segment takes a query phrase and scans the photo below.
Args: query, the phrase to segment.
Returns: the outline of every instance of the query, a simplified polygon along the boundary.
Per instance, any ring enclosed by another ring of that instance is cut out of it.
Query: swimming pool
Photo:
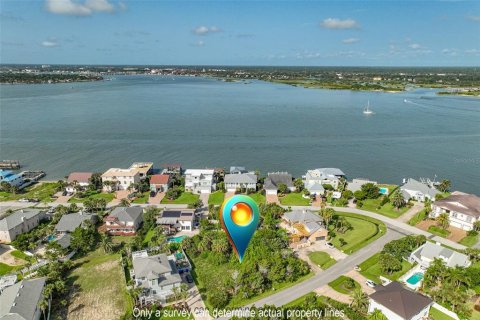
[[[182,236],[172,237],[167,239],[168,242],[171,242],[180,243],[183,239],[187,237],[188,236],[183,235]]]
[[[49,235],[47,238],[48,241],[50,242],[54,240],[55,240],[56,236],[54,235]]]
[[[379,188],[379,192],[384,195],[388,195],[388,190],[389,192],[388,188],[384,187],[380,187],[382,188]]]
[[[422,272],[416,272],[406,280],[406,282],[412,285],[416,285],[423,279],[424,275]]]

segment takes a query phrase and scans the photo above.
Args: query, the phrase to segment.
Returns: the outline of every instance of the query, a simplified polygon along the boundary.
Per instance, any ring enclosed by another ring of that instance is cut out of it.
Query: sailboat
[[[368,100],[368,103],[366,107],[364,108],[363,113],[363,114],[368,115],[374,114],[372,113],[374,112],[370,110],[370,105]]]

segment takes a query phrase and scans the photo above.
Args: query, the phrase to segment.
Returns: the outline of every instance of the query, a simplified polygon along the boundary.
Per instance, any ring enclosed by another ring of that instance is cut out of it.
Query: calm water
[[[366,177],[384,182],[399,183],[403,177],[432,177],[436,175],[452,180],[454,188],[470,192],[480,193],[480,100],[472,98],[435,96],[433,90],[420,90],[396,94],[305,89],[262,82],[242,83],[228,83],[210,79],[137,76],[133,77],[117,77],[112,81],[71,84],[1,86],[0,111],[0,159],[19,159],[25,168],[46,170],[48,179],[58,179],[73,171],[101,171],[114,166],[127,166],[134,161],[152,161],[158,164],[178,161],[188,168],[239,165],[263,171],[286,170],[298,176],[310,168],[323,167],[338,167],[343,169],[350,178]],[[369,117],[362,114],[363,107],[369,99],[375,115]]]

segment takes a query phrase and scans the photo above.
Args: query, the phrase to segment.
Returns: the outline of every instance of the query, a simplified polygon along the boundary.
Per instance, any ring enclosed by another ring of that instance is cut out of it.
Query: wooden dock
[[[20,162],[17,160],[3,160],[1,161],[0,162],[0,169],[11,169],[15,170],[16,169],[20,169]]]

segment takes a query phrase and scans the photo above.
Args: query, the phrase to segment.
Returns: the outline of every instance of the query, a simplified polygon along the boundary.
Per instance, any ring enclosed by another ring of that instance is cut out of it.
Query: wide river
[[[110,167],[125,167],[136,161],[152,161],[158,166],[163,163],[182,163],[185,168],[224,167],[240,165],[259,170],[264,174],[269,171],[288,171],[298,177],[308,169],[323,167],[340,167],[349,178],[366,177],[382,182],[400,183],[404,177],[434,177],[451,179],[454,189],[480,194],[480,99],[436,95],[433,90],[425,89],[396,93],[362,92],[308,89],[258,81],[229,83],[207,78],[144,76],[117,76],[111,81],[47,85],[0,85],[0,159],[19,159],[25,169],[46,170],[48,180],[60,179],[72,171],[89,171],[100,172]],[[375,114],[367,117],[362,111],[368,100]]]

